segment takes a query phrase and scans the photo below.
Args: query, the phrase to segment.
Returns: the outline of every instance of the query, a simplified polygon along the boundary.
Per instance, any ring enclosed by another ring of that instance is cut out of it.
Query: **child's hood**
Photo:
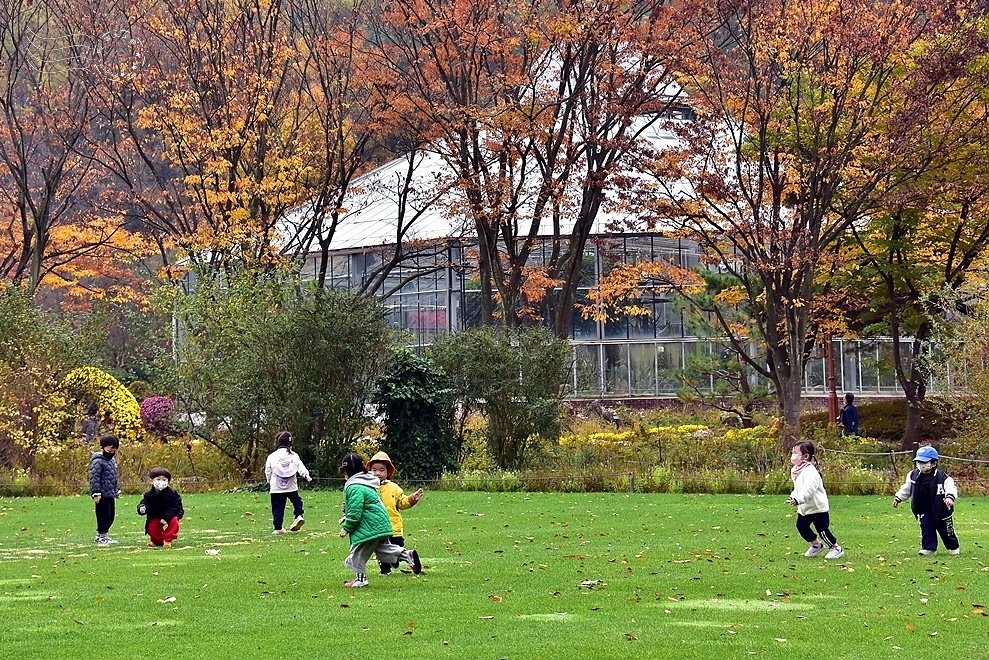
[[[345,489],[351,485],[355,484],[370,487],[376,489],[380,488],[380,483],[379,479],[369,472],[362,472],[349,477],[344,486]]]
[[[273,455],[274,460],[272,467],[272,472],[277,476],[285,478],[295,475],[298,471],[298,463],[296,454],[286,451],[280,450]]]

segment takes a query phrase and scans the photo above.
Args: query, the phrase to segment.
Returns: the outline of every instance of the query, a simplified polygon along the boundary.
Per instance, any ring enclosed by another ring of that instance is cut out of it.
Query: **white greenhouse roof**
[[[391,161],[355,179],[352,183],[330,245],[331,250],[353,250],[420,240],[432,240],[473,236],[473,225],[462,208],[462,193],[454,187],[453,171],[440,154],[433,151],[421,151]],[[598,213],[592,233],[607,234],[611,225],[637,220],[630,212],[619,211],[614,204],[604,203]],[[311,215],[311,204],[295,209],[280,221],[280,232],[284,237],[304,234]],[[669,149],[681,144],[675,134],[663,126],[664,122],[657,122],[644,131],[641,139],[646,140],[657,150]],[[410,191],[405,201],[404,220],[399,192],[411,165],[412,169]],[[568,233],[572,230],[574,217],[561,219],[560,233]],[[607,194],[612,203],[621,191],[610,187]],[[551,235],[551,222],[545,219],[541,225],[548,230],[539,235]],[[524,211],[519,218],[524,228],[526,217]]]

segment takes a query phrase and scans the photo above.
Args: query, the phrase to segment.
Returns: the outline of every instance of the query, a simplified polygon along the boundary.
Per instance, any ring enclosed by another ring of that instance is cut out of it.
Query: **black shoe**
[[[392,566],[389,564],[381,564],[380,567],[380,574],[383,575],[389,575],[392,570]]]
[[[408,550],[409,560],[409,564],[412,570],[413,574],[418,575],[422,572],[422,565],[418,554],[416,550]]]

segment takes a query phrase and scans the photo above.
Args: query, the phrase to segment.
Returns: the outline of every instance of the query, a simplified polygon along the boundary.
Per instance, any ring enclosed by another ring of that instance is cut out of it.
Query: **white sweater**
[[[265,465],[265,477],[269,484],[271,493],[278,493],[293,492],[298,490],[298,483],[297,478],[300,474],[303,478],[309,479],[309,472],[297,454],[289,451],[283,447],[270,454],[267,458]],[[279,479],[279,475],[292,475],[283,479]],[[287,482],[280,486],[278,482]]]
[[[798,503],[797,510],[800,515],[806,515],[829,511],[829,501],[819,472],[813,464],[808,464],[803,467],[794,480],[794,488],[790,496]]]

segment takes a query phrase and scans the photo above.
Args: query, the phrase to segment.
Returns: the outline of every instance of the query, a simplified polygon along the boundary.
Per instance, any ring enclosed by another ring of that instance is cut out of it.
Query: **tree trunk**
[[[780,378],[779,385],[779,394],[778,398],[781,409],[782,422],[781,437],[781,442],[784,449],[789,450],[795,445],[802,440],[801,434],[800,408],[802,399],[800,378]]]
[[[918,406],[911,403],[908,406],[906,424],[900,446],[900,451],[912,451],[919,445],[920,437],[920,423],[924,410],[922,406]]]
[[[926,372],[923,367],[924,347],[931,331],[930,323],[922,323],[918,328],[912,344],[910,373],[907,382],[901,382],[908,404],[908,411],[904,430],[900,445],[900,450],[909,451],[918,446],[920,438],[920,422],[925,409],[926,391]],[[897,341],[896,334],[893,341]]]

